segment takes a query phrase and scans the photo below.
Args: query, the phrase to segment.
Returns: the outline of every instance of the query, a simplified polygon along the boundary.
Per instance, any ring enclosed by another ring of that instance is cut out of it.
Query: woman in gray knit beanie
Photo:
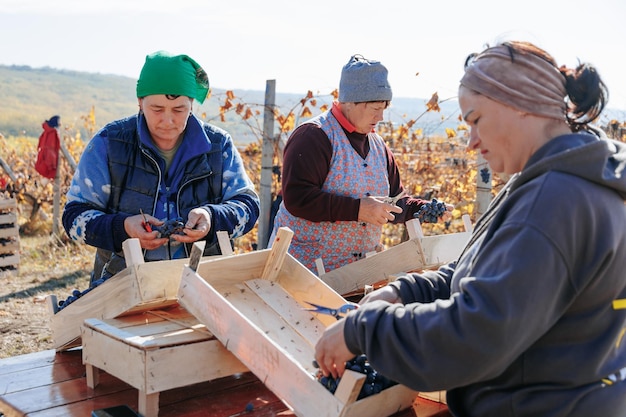
[[[288,227],[295,232],[289,252],[314,273],[326,272],[362,258],[368,253],[382,249],[380,242],[382,226],[388,222],[403,223],[413,218],[425,201],[407,196],[395,202],[387,197],[402,195],[404,190],[394,155],[375,130],[392,98],[392,91],[387,78],[388,71],[379,61],[367,59],[360,55],[353,55],[341,71],[338,101],[334,102],[331,109],[297,127],[291,135],[285,147],[283,160],[282,193],[283,201],[278,210],[270,243],[279,227]],[[320,271],[318,260],[322,261],[324,271]]]
[[[342,70],[339,88],[339,102],[343,103],[354,102],[352,103],[373,102],[390,102],[392,98],[392,90],[387,78],[388,74],[387,68],[378,61],[365,59],[360,55],[353,55]]]

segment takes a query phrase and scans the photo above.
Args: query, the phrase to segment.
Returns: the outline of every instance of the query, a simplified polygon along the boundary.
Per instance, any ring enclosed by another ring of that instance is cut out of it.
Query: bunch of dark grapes
[[[372,368],[367,360],[365,355],[360,355],[351,360],[346,363],[346,369],[361,373],[367,375],[358,397],[357,400],[376,394],[387,388],[396,385],[397,383],[385,377]],[[319,372],[317,377],[319,382],[327,388],[330,392],[334,394],[341,379],[340,377],[336,379],[331,376],[325,377]]]
[[[167,238],[174,234],[184,234],[183,230],[185,226],[182,218],[178,217],[178,218],[165,221],[164,225],[158,226],[152,226],[153,230],[159,231],[159,237],[163,238]]]
[[[482,182],[486,184],[489,183],[490,179],[490,175],[489,170],[488,168],[483,168],[480,170],[480,174]]]
[[[420,223],[436,223],[441,216],[445,213],[447,209],[445,203],[437,200],[438,199],[432,199],[432,201],[428,203],[423,204],[414,215],[414,217],[419,219]]]
[[[108,278],[100,278],[92,283],[90,287],[81,292],[80,290],[76,289],[73,290],[71,295],[64,300],[60,300],[58,303],[58,311],[66,307],[70,304],[86,294],[103,283]]]

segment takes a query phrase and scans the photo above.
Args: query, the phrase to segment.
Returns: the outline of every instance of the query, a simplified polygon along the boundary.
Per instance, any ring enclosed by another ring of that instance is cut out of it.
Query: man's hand
[[[184,234],[175,234],[171,235],[171,239],[184,243],[191,243],[199,240],[205,237],[209,232],[211,228],[211,217],[208,210],[201,208],[195,208],[189,212],[187,221],[183,230]]]
[[[402,208],[393,204],[387,203],[376,197],[369,197],[361,198],[358,216],[358,221],[370,223],[379,226],[381,226],[395,219],[394,213],[402,213]]]

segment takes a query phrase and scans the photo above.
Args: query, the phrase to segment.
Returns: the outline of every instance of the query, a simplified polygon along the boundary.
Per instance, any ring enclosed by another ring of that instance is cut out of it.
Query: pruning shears
[[[350,311],[358,308],[358,304],[354,303],[347,303],[337,308],[331,308],[323,306],[309,302],[305,302],[313,307],[309,308],[304,309],[304,310],[322,314],[330,315],[334,317],[338,320],[342,318],[346,314]]]
[[[142,217],[143,220],[142,223],[143,228],[148,232],[152,232],[152,227],[151,223],[149,223],[142,209],[140,207],[140,213]]]
[[[393,197],[386,197],[382,200],[386,203],[390,204],[395,205],[398,201],[399,200],[404,197],[405,197],[410,195],[405,191],[403,190],[402,192],[397,195]]]

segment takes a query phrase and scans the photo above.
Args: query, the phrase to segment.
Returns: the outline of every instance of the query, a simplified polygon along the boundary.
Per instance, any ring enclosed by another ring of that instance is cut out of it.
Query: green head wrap
[[[140,74],[137,84],[137,98],[145,97],[145,96],[158,94],[187,96],[195,99],[202,104],[206,98],[209,90],[209,83],[207,74],[196,61],[186,55],[173,55],[164,51],[159,51],[146,56],[146,60]]]

